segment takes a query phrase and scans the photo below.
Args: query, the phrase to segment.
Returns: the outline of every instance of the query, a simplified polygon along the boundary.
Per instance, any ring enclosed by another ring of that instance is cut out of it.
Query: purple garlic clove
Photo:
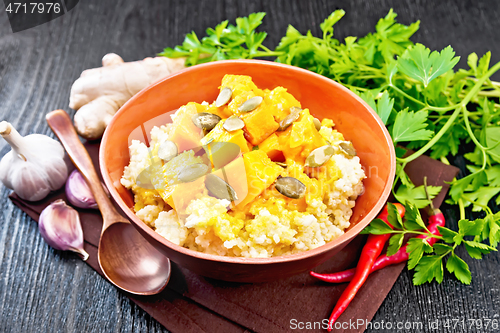
[[[95,209],[99,209],[93,195],[86,181],[82,175],[78,170],[74,170],[67,179],[65,189],[66,195],[69,201],[73,206],[86,209],[90,208]]]
[[[52,247],[56,249],[65,251],[68,250],[78,253],[85,262],[88,259],[89,255],[84,249],[84,244],[83,233],[78,212],[74,209],[66,204],[63,200],[60,199],[55,201],[45,208],[42,212],[39,219],[39,232],[47,243]]]

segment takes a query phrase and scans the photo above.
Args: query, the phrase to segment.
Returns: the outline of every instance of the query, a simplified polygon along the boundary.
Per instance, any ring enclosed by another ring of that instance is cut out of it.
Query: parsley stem
[[[250,53],[250,58],[267,57],[271,57],[284,55],[284,53],[282,52],[264,51],[258,51],[251,54]]]
[[[486,205],[484,205],[476,201],[475,201],[471,198],[466,195],[468,194],[462,194],[461,198],[462,198],[470,202],[471,202],[475,203],[473,204],[482,208],[489,214],[493,215],[493,213],[490,208]]]
[[[445,124],[441,129],[429,142],[416,152],[411,155],[407,157],[402,159],[398,159],[400,163],[401,162],[410,162],[422,155],[436,143],[448,130],[454,122],[460,113],[461,109],[462,108],[457,108]]]
[[[462,220],[466,218],[465,213],[465,208],[462,198],[459,198],[458,202],[460,213],[460,220]]]
[[[497,62],[494,66],[493,65],[484,76],[480,78],[455,110],[451,116],[445,124],[435,136],[425,145],[415,153],[403,159],[398,159],[399,162],[409,162],[414,160],[423,154],[435,144],[448,130],[455,121],[458,116],[470,101],[477,93],[486,80],[494,73],[500,69],[500,62]]]
[[[396,91],[405,97],[416,103],[426,107],[428,106],[427,104],[413,97],[402,90],[396,86],[391,82],[390,84],[389,82],[389,87],[393,88]]]
[[[483,153],[484,157],[483,169],[484,169],[486,160],[485,151],[485,147],[478,141],[471,128],[468,115],[468,111],[466,107],[463,107],[464,119],[467,131],[470,137],[477,147],[480,148]]]
[[[482,91],[478,92],[478,95],[482,96],[493,97],[500,97],[500,92],[496,90],[489,90],[487,91]]]

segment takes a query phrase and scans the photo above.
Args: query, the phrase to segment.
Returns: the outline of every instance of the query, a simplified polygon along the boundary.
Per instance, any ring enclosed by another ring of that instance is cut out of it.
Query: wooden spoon
[[[62,110],[55,110],[46,115],[46,119],[49,125],[61,142],[74,164],[85,178],[94,196],[103,217],[103,224],[98,251],[98,258],[99,264],[105,276],[116,286],[130,293],[141,295],[149,295],[156,294],[162,291],[168,283],[171,273],[170,260],[151,245],[135,228],[128,220],[118,213],[103,189],[90,157],[80,140],[67,113]]]

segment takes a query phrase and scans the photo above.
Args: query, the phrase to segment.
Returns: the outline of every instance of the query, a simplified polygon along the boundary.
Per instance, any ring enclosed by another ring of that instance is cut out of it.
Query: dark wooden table
[[[267,46],[274,47],[285,33],[287,25],[291,24],[304,33],[309,29],[317,36],[320,32],[319,23],[334,10],[342,7],[348,13],[335,28],[337,38],[363,35],[374,30],[375,23],[393,7],[400,22],[408,24],[419,19],[421,28],[413,37],[413,41],[420,42],[433,49],[440,49],[450,44],[462,58],[458,66],[465,67],[467,55],[473,51],[480,55],[492,50],[492,64],[500,60],[500,5],[496,0],[455,1],[367,0],[345,1],[234,1],[181,1],[83,0],[69,13],[44,25],[19,33],[12,33],[5,13],[0,13],[0,120],[9,120],[22,134],[41,133],[53,136],[45,121],[45,113],[60,108],[75,113],[68,106],[70,86],[84,69],[100,66],[100,57],[109,52],[119,53],[127,62],[158,54],[165,46],[173,46],[182,42],[184,34],[193,30],[200,36],[207,29],[228,18],[232,23],[236,17],[259,11],[268,12],[260,31],[268,31]],[[0,186],[0,332],[166,332],[163,327],[74,255],[49,248],[40,236],[35,223],[7,199],[10,190]],[[500,254],[493,253],[480,260],[467,260],[474,280],[470,286],[462,285],[447,273],[441,285],[434,283],[416,287],[411,284],[412,274],[405,269],[373,320],[379,322],[423,322],[424,332],[470,332],[476,330],[460,327],[455,329],[442,327],[445,320],[492,319],[500,320]],[[446,207],[445,212],[450,224],[456,223],[457,211]],[[5,141],[0,140],[0,157],[9,150]],[[429,323],[439,321],[439,329],[430,328]]]

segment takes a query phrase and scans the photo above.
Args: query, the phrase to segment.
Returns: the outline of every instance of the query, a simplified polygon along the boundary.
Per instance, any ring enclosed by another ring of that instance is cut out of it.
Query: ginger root
[[[164,77],[185,68],[185,58],[173,59],[164,57],[146,58],[144,60],[125,63],[121,57],[113,53],[105,55],[102,60],[103,67],[91,69],[83,71],[80,77],[73,84],[71,89],[69,107],[77,110],[74,119],[74,125],[79,135],[87,139],[99,139],[114,115],[122,105],[134,95],[144,88]]]

